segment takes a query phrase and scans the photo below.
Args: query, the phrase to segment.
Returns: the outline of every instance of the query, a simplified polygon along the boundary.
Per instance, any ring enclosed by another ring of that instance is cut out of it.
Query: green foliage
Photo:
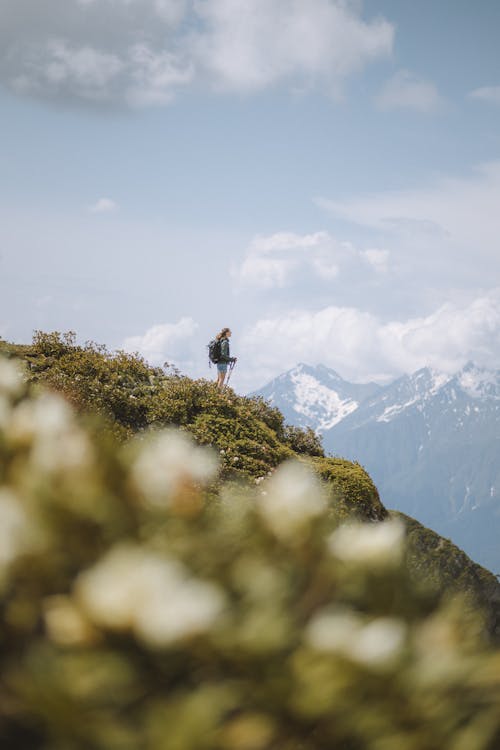
[[[453,595],[459,592],[466,592],[486,614],[488,621],[488,627],[500,641],[500,587],[496,578],[492,573],[472,561],[456,545],[424,526],[414,519],[399,512],[391,511],[389,516],[402,520],[406,526],[408,545],[408,566],[410,574],[416,584]]]
[[[190,441],[185,430],[155,430],[125,443],[116,442],[96,424],[82,421],[60,396],[27,388],[14,369],[0,362],[0,747],[21,750],[322,750],[496,750],[500,745],[500,652],[486,642],[483,621],[461,598],[448,603],[414,583],[405,560],[404,527],[396,519],[336,528],[316,475],[306,468],[311,461],[348,508],[366,505],[374,493],[361,468],[326,458],[287,462],[260,485],[225,482],[217,485],[217,453]],[[191,393],[189,425],[201,417],[191,405],[204,394],[209,402],[217,396],[201,384],[190,385],[181,378],[175,384]],[[221,435],[240,402],[229,393],[221,413]],[[242,427],[236,440],[258,440]],[[355,493],[356,479],[362,479],[363,492]],[[260,429],[277,435],[262,419]]]
[[[312,465],[323,480],[327,482],[329,488],[331,504],[340,518],[354,517],[360,520],[369,520],[380,521],[387,517],[387,512],[381,501],[376,487],[368,474],[360,464],[351,462],[340,458],[324,458],[313,460]]]
[[[202,444],[212,445],[221,452],[224,476],[236,475],[257,479],[266,475],[292,454],[324,455],[320,443],[312,431],[285,426],[282,414],[262,399],[238,397],[231,389],[217,390],[215,383],[181,376],[173,367],[167,371],[149,366],[141,357],[121,352],[111,353],[103,346],[88,341],[84,346],[77,345],[74,333],[45,333],[37,331],[32,346],[11,353],[22,354],[29,363],[30,379],[62,393],[79,411],[99,414],[106,418],[109,430],[120,439],[127,439],[149,427],[182,426]]]
[[[275,432],[279,439],[283,439],[285,433],[284,418],[281,412],[275,407],[270,406],[261,396],[257,397],[252,397],[247,399],[248,408],[255,417],[266,424],[271,429]]]
[[[312,456],[320,457],[324,457],[324,452],[320,437],[310,428],[303,429],[295,426],[287,425],[284,430],[284,437],[285,441],[295,453]]]

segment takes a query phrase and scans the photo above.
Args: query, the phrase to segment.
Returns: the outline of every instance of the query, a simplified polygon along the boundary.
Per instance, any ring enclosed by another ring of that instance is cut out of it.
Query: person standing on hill
[[[223,388],[229,364],[233,364],[237,361],[237,357],[230,357],[230,351],[229,338],[231,337],[232,333],[229,328],[223,328],[221,332],[216,337],[216,341],[220,342],[220,353],[217,364],[217,384],[218,388]]]

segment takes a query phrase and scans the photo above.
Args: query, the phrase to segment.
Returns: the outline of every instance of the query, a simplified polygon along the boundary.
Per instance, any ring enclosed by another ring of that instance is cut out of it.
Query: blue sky
[[[172,360],[188,375],[207,375],[205,343],[224,325],[233,327],[233,350],[240,360],[233,384],[243,392],[301,361],[325,363],[352,380],[384,380],[425,365],[453,371],[471,358],[486,366],[500,367],[500,6],[495,0],[421,0],[195,0],[0,0],[0,281],[0,337],[29,342],[33,329],[76,331],[80,340],[93,339],[114,348],[138,349],[154,364]]]

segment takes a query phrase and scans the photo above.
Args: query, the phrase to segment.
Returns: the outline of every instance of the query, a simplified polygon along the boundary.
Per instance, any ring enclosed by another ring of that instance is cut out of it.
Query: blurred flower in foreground
[[[331,535],[328,545],[330,550],[336,557],[345,562],[354,565],[363,566],[388,567],[399,564],[402,558],[404,548],[405,528],[402,523],[396,520],[368,524],[348,524],[341,526]]]
[[[20,500],[13,492],[7,489],[0,489],[0,582],[6,569],[18,556],[29,550],[31,546],[30,533],[28,518]]]
[[[264,750],[269,747],[273,737],[274,729],[271,719],[267,716],[260,714],[254,714],[248,713],[237,717],[233,720],[227,723],[221,734],[221,745],[224,750]]]
[[[338,613],[332,613],[324,612],[317,615],[311,622],[306,631],[306,643],[317,651],[335,652],[353,661],[369,667],[381,667],[389,664],[399,657],[406,638],[406,627],[403,622],[391,617],[377,618],[365,624],[359,616],[352,612]]]
[[[25,401],[13,410],[9,427],[9,440],[13,446],[31,446],[31,463],[39,470],[52,472],[76,469],[86,471],[89,467],[95,455],[88,436],[77,424],[75,415],[69,404],[61,397],[52,393],[45,393],[30,401]]]
[[[22,394],[25,384],[25,380],[22,369],[19,364],[10,361],[0,356],[0,394],[4,394],[9,397],[16,397]]]
[[[182,564],[136,546],[123,544],[114,548],[91,569],[80,575],[76,583],[76,597],[88,615],[96,624],[114,629],[132,629],[137,636],[153,647],[166,646],[178,640],[198,634],[210,629],[224,607],[225,599],[220,589],[212,584],[193,578]]]
[[[54,438],[64,432],[74,420],[74,414],[69,404],[59,395],[52,393],[43,393],[35,399],[25,401],[18,406],[13,414],[10,430],[10,438],[16,443],[26,443],[38,437],[48,439]]]
[[[135,483],[146,495],[148,500],[154,505],[162,506],[170,504],[172,495],[196,484],[206,484],[216,475],[218,468],[218,462],[214,453],[208,448],[196,446],[193,440],[179,430],[173,429],[167,429],[155,437],[144,447],[133,465],[132,473]]]
[[[267,525],[278,537],[291,538],[314,518],[322,514],[326,508],[326,504],[323,490],[316,476],[307,468],[296,461],[288,461],[278,468],[271,478],[265,484],[265,491],[258,496],[258,505],[259,511]]]
[[[69,646],[92,643],[98,639],[98,634],[84,617],[79,609],[69,597],[61,596],[52,596],[46,598],[44,602],[44,620],[50,638],[60,646]]]

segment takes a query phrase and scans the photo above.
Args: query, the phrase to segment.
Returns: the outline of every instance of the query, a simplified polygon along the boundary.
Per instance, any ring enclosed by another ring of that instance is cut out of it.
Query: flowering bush
[[[408,569],[405,524],[399,519],[340,526],[330,507],[338,496],[303,463],[286,462],[257,485],[214,481],[222,465],[218,450],[194,444],[185,431],[159,431],[125,444],[112,441],[97,423],[83,422],[59,395],[30,391],[18,366],[0,359],[0,747],[29,750],[381,750],[496,750],[500,745],[500,653],[487,641],[480,612],[473,613],[464,598],[445,599],[415,583]]]
[[[260,398],[241,398],[228,388],[223,393],[211,382],[181,376],[175,368],[151,368],[141,357],[123,352],[109,353],[104,346],[89,342],[82,346],[77,345],[75,333],[45,333],[38,331],[31,347],[4,345],[1,349],[25,358],[29,364],[29,375],[31,382],[42,384],[61,393],[80,411],[98,413],[107,420],[106,429],[123,441],[149,427],[181,426],[190,432],[198,442],[215,446],[221,452],[223,476],[261,477],[294,454],[322,456],[323,452],[319,438],[311,431],[285,426],[283,415]]]

